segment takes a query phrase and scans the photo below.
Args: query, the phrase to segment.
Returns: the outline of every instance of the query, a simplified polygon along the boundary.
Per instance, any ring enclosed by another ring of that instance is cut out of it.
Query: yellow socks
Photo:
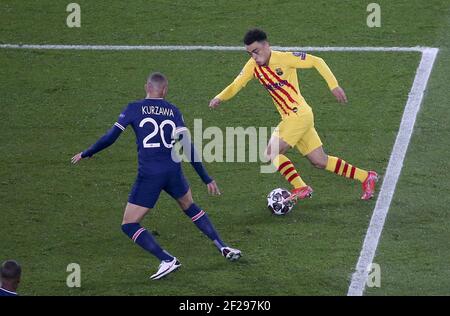
[[[273,161],[274,166],[275,166],[280,173],[284,176],[287,181],[291,183],[294,187],[294,188],[298,188],[302,187],[306,185],[297,172],[294,166],[290,160],[285,156],[281,154],[278,154]]]
[[[360,182],[364,182],[368,175],[368,172],[351,165],[339,158],[332,156],[328,156],[328,161],[326,166],[326,170],[330,171],[347,178],[356,179],[360,181]]]

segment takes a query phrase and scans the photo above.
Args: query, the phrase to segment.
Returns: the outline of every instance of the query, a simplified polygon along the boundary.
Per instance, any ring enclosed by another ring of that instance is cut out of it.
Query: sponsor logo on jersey
[[[288,81],[286,80],[281,80],[280,82],[276,82],[272,84],[268,84],[266,85],[267,89],[271,90],[271,91],[282,88],[284,86],[288,84]]]

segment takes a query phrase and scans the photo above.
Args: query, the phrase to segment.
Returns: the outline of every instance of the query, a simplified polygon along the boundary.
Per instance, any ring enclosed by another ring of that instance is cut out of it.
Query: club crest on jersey
[[[278,75],[280,76],[283,75],[283,72],[281,68],[276,68],[275,71],[277,74]]]
[[[306,57],[306,53],[304,52],[294,52],[292,53],[295,57],[296,56],[301,58],[301,60],[305,60]]]

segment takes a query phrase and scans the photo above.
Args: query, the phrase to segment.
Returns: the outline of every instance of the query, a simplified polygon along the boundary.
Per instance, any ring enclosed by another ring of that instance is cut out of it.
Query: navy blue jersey
[[[11,291],[5,290],[7,289],[0,288],[0,296],[17,296],[17,293]]]
[[[128,104],[119,116],[118,120],[114,125],[123,131],[129,125],[131,125],[136,135],[136,140],[138,155],[138,161],[139,165],[138,170],[140,175],[150,175],[177,169],[181,168],[180,163],[172,160],[172,151],[175,141],[175,135],[187,129],[185,126],[182,115],[178,108],[170,103],[163,99],[145,99]]]
[[[183,118],[179,110],[173,105],[162,99],[154,99],[146,99],[131,103],[123,110],[114,126],[94,144],[81,153],[81,158],[91,157],[97,153],[113,144],[118,138],[127,126],[131,124],[136,136],[136,140],[138,155],[138,176],[145,177],[163,173],[170,174],[174,171],[181,171],[180,158],[173,149],[176,138],[181,140],[184,154],[188,157],[191,164],[199,176],[206,185],[214,181],[209,176],[202,163],[188,134],[184,133],[187,129],[184,124]]]

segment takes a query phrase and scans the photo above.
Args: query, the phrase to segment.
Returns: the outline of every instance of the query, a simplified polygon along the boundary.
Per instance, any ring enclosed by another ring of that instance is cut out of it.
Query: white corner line
[[[113,51],[136,50],[151,50],[178,51],[206,50],[209,51],[243,51],[245,47],[239,46],[228,46],[206,45],[122,45],[70,45],[48,44],[41,45],[29,44],[0,44],[0,48],[5,49],[24,49],[47,50],[96,50]],[[296,46],[290,47],[273,46],[272,48],[276,50],[287,51],[335,51],[350,52],[423,52],[431,48],[418,46],[412,47],[300,47]]]
[[[399,129],[380,191],[364,241],[362,249],[347,294],[349,296],[362,296],[364,292],[370,269],[374,258],[385,221],[396,187],[397,182],[402,169],[404,160],[414,127],[418,111],[419,111],[435,60],[437,56],[439,49],[435,48],[423,48],[421,60],[416,72],[415,78],[406,104]]]

